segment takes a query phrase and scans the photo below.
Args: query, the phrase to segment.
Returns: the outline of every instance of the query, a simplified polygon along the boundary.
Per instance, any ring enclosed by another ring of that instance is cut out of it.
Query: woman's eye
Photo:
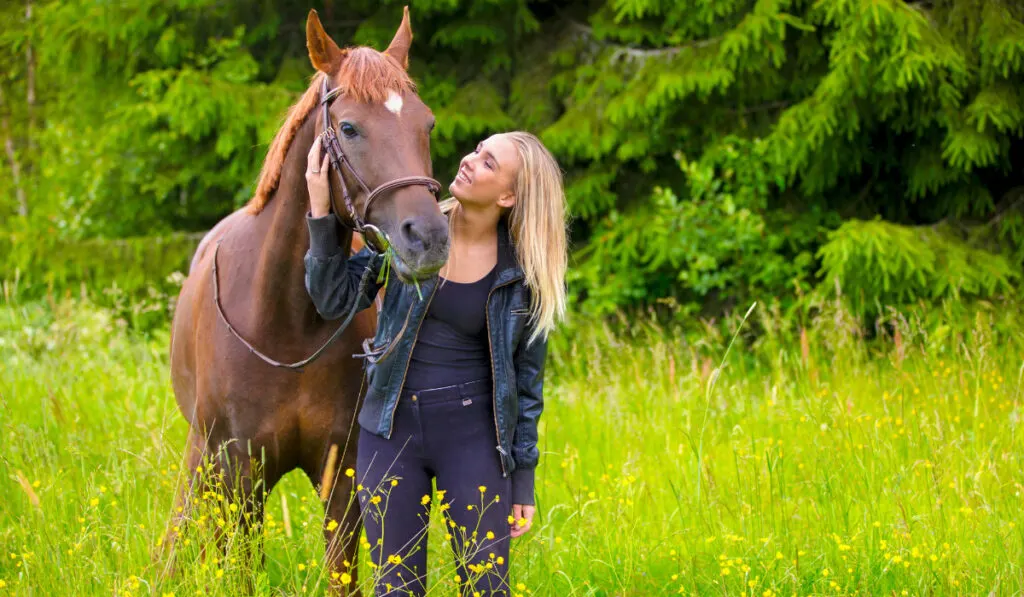
[[[355,137],[359,134],[352,125],[348,123],[342,123],[340,127],[340,131],[346,138],[350,139]]]

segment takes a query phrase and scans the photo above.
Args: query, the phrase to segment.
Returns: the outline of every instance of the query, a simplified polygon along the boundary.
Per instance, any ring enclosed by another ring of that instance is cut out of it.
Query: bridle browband
[[[336,205],[332,186],[329,181],[328,186],[331,206],[336,216],[345,225],[364,236],[367,245],[378,252],[384,252],[390,244],[386,234],[376,226],[365,221],[365,217],[369,214],[375,200],[387,192],[409,186],[426,186],[438,201],[440,198],[441,184],[434,179],[426,176],[406,176],[386,182],[371,190],[344,153],[331,119],[329,108],[331,101],[343,91],[341,87],[328,90],[328,76],[324,75],[322,82],[320,105],[321,103],[323,131],[320,135],[322,146],[329,156],[330,165],[337,172],[343,194],[346,222]],[[346,183],[343,166],[347,166],[348,172],[360,186],[366,197],[362,216],[356,211],[352,196]]]
[[[330,159],[330,166],[336,170],[341,185],[345,208],[344,217],[336,205],[333,191],[329,180],[328,185],[331,209],[342,224],[363,235],[366,245],[378,253],[384,253],[391,244],[385,233],[376,226],[365,221],[375,200],[387,192],[410,186],[426,186],[439,201],[441,186],[439,182],[427,176],[406,176],[386,182],[371,190],[345,155],[333,126],[329,111],[330,102],[341,93],[341,87],[328,91],[327,78],[324,74],[320,100],[323,121],[322,144]],[[271,366],[302,372],[302,368],[320,357],[341,335],[356,314],[360,302],[359,297],[363,295],[368,284],[371,270],[368,266],[361,276],[352,307],[338,328],[314,353],[302,360],[291,363],[282,363],[261,352],[241,336],[227,318],[220,301],[218,267],[217,259],[220,243],[219,238],[214,249],[212,269],[213,298],[219,317],[230,333],[253,354]],[[366,195],[362,217],[356,210],[345,179],[343,165],[347,165],[349,174],[354,178]],[[368,353],[356,356],[372,358],[375,354]],[[364,351],[367,344],[364,340]]]

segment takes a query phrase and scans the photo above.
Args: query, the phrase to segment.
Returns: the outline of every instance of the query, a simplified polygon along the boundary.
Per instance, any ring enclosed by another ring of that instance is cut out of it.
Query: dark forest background
[[[460,156],[491,132],[525,128],[538,134],[564,165],[572,217],[571,287],[577,312],[597,316],[650,307],[678,318],[741,310],[757,299],[794,311],[839,292],[867,322],[887,306],[1013,297],[1024,266],[1024,7],[1012,1],[971,1],[601,0],[560,2],[428,0],[410,2],[414,36],[410,70],[438,120],[432,143],[436,176],[447,183]],[[385,48],[400,21],[403,1],[316,2],[191,0],[33,1],[3,3],[0,37],[0,266],[20,294],[95,290],[115,284],[129,292],[171,283],[167,275],[183,269],[200,234],[250,197],[267,144],[312,73],[304,43],[305,14],[313,6],[337,42]]]

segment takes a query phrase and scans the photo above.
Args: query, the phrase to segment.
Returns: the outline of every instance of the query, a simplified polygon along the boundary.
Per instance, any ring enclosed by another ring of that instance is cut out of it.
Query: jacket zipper
[[[519,278],[514,279],[494,287],[489,291],[485,304],[485,316],[492,374],[492,395],[493,411],[497,444],[496,448],[501,456],[499,460],[501,464],[503,478],[508,478],[508,473],[504,461],[505,451],[501,445],[501,441],[497,416],[498,407],[497,402],[496,384],[494,362],[493,346],[489,316],[489,311],[490,299],[494,291],[499,288],[509,285],[518,280]]]
[[[404,386],[404,382],[406,378],[409,364],[411,360],[411,355],[415,345],[415,340],[418,336],[419,331],[427,311],[440,283],[440,278],[435,283],[435,284],[429,297],[422,316],[420,318],[414,336],[414,344],[410,349],[409,358],[407,358],[403,374],[402,380],[399,386],[399,392],[392,407],[389,425],[388,438],[392,436],[394,418],[397,407],[398,400],[400,399],[401,391]]]

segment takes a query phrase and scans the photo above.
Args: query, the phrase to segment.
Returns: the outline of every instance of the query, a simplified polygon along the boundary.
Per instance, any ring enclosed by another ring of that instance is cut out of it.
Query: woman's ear
[[[516,198],[515,194],[511,191],[506,191],[499,196],[496,202],[499,206],[503,208],[510,209],[514,206],[516,202]]]

